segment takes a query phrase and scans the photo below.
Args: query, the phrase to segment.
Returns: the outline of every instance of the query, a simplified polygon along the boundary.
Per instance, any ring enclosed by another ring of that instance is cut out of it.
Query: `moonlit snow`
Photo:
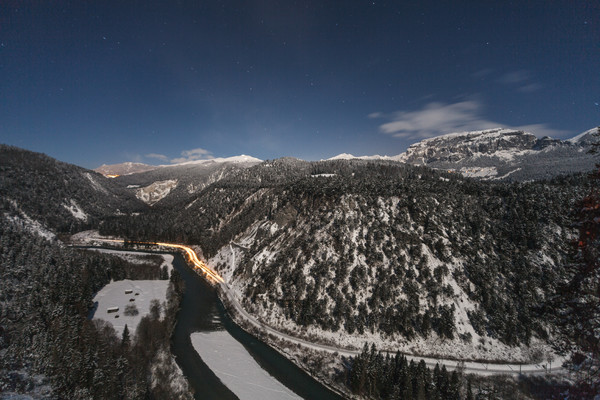
[[[191,335],[192,345],[202,359],[221,381],[241,400],[302,399],[263,370],[242,345],[238,342],[226,331],[217,331],[215,332],[196,332]]]
[[[168,280],[123,280],[109,283],[100,290],[93,299],[94,303],[98,303],[92,319],[101,319],[110,322],[113,326],[118,336],[121,336],[126,323],[131,334],[134,333],[142,317],[149,313],[151,300],[156,299],[162,304],[166,299]],[[125,307],[130,304],[135,304],[140,314],[133,316],[125,316],[124,311]],[[108,309],[114,307],[119,307],[119,311],[109,313]],[[131,290],[131,293],[124,292]]]

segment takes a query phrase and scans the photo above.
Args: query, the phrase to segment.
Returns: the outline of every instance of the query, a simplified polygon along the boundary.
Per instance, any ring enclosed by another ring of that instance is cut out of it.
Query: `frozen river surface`
[[[198,332],[191,335],[192,345],[202,359],[221,381],[237,396],[242,400],[302,399],[265,371],[252,357],[245,348],[226,331],[215,331],[213,332]]]

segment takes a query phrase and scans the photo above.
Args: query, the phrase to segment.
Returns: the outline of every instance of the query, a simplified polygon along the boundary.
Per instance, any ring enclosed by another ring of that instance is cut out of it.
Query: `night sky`
[[[501,126],[525,128],[538,136],[570,137],[600,124],[600,2],[588,0],[548,1],[334,1],[260,1],[122,0],[28,1],[0,0],[0,142],[50,154],[65,161],[93,169],[101,164],[134,161],[156,164],[177,160],[249,154],[265,160],[289,155],[313,161],[345,152],[357,155],[400,154],[413,142],[444,133]]]

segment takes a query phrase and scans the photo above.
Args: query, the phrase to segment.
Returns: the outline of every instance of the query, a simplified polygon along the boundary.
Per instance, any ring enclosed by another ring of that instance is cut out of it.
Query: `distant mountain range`
[[[395,161],[413,165],[420,165],[451,172],[459,173],[464,176],[490,180],[512,180],[519,181],[537,179],[548,179],[555,176],[588,171],[592,169],[597,161],[596,155],[589,153],[594,142],[600,140],[597,128],[591,129],[567,140],[554,139],[549,137],[538,138],[533,134],[518,130],[497,128],[488,130],[453,133],[426,139],[412,145],[403,153],[393,156],[384,155],[360,156],[345,153],[329,158],[328,161],[339,160]],[[226,164],[237,164],[248,166],[260,163],[260,159],[245,155],[233,157],[191,161],[179,164],[155,166],[130,162],[99,167],[95,171],[109,177],[136,174],[160,169],[189,166],[196,166],[203,168]],[[175,172],[174,168],[167,170]]]
[[[590,151],[594,142],[600,140],[597,127],[567,140],[554,139],[549,137],[538,138],[530,133],[518,130],[497,128],[488,130],[454,133],[426,139],[412,145],[404,153],[394,156],[382,156],[378,155],[356,157],[350,154],[340,154],[328,160],[346,159],[383,160],[398,161],[413,165],[421,165],[450,172],[456,172],[468,177],[499,180],[505,179],[516,180],[546,179],[559,175],[590,171],[598,160]]]
[[[153,166],[148,164],[128,162],[108,165],[104,164],[93,171],[95,171],[109,177],[114,177],[124,175],[128,175],[150,171],[162,168],[168,168],[184,166],[207,166],[217,164],[224,164],[228,163],[239,164],[253,164],[263,162],[259,159],[251,156],[243,155],[224,158],[217,158],[197,160],[174,164]]]
[[[399,156],[397,160],[414,165],[421,165],[460,173],[465,176],[487,179],[507,179],[520,181],[525,180],[551,178],[555,176],[588,171],[592,169],[597,161],[595,155],[590,153],[594,141],[600,139],[597,128],[585,132],[569,140],[553,139],[547,136],[539,139],[530,133],[516,130],[498,128],[489,130],[451,134],[424,140],[409,147],[406,152]]]

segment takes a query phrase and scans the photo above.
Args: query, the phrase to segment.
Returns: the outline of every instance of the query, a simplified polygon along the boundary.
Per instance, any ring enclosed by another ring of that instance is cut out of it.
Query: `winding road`
[[[184,245],[160,242],[154,243],[142,243],[183,250],[187,255],[195,270],[203,274],[211,283],[219,285],[223,294],[242,318],[255,327],[288,342],[310,349],[348,356],[354,356],[360,353],[360,350],[339,348],[334,346],[310,342],[306,340],[284,333],[262,323],[246,311],[236,299],[232,290],[222,277],[199,258],[193,249]],[[442,364],[450,371],[460,367],[464,372],[482,375],[518,375],[523,374],[534,375],[557,374],[566,371],[560,366],[553,367],[549,364],[500,364],[426,357],[419,356],[403,353],[409,361],[419,362],[423,359],[427,366],[433,368],[437,364]],[[92,238],[99,241],[125,244],[123,240]]]

